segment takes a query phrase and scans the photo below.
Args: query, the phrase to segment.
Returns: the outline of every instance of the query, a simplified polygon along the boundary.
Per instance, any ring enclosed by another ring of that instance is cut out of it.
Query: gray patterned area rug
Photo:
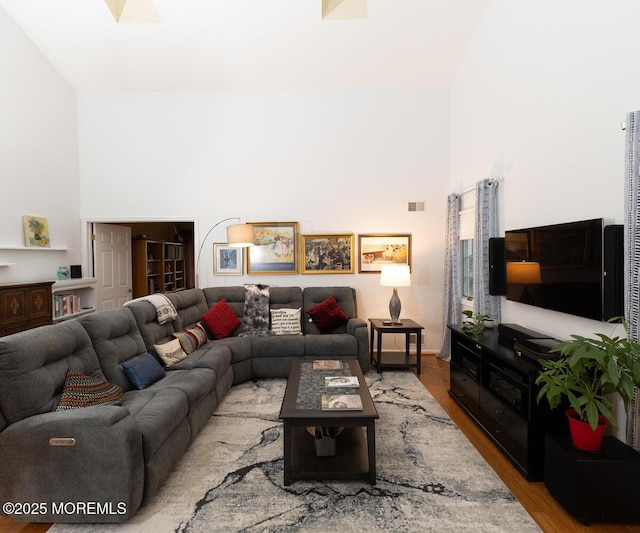
[[[53,525],[52,533],[107,531],[162,533],[167,532],[275,532],[294,531],[317,532],[427,532],[539,532],[537,525],[412,372],[385,372],[381,375],[371,371],[365,376],[380,416],[376,424],[377,485],[361,482],[298,482],[283,486],[283,427],[278,417],[286,380],[278,379],[244,383],[231,389],[208,424],[172,473],[162,490],[125,525]]]

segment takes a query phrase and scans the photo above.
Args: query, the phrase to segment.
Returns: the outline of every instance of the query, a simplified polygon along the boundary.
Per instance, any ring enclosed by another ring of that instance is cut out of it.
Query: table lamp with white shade
[[[397,293],[397,288],[403,286],[411,286],[410,267],[406,264],[386,264],[381,267],[380,286],[393,286],[393,292],[389,303],[390,321],[391,325],[401,325],[402,323],[399,319],[401,308],[401,303]]]

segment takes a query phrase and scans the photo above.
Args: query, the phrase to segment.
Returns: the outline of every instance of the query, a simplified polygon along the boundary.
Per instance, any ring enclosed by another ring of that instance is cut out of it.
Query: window
[[[474,274],[473,271],[473,247],[475,216],[475,189],[471,189],[462,194],[459,216],[459,242],[460,240],[459,253],[460,275],[461,295],[463,307],[468,306],[473,297]]]
[[[473,299],[473,239],[465,239],[460,241],[461,245],[460,248],[462,270],[461,268],[462,277],[462,281],[461,285],[463,298],[469,300]]]

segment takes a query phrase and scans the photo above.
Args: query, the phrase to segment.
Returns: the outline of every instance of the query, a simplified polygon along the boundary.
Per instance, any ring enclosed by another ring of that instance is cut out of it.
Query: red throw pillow
[[[216,339],[220,339],[228,337],[241,323],[237,317],[224,299],[222,299],[207,311],[201,318],[202,322]]]
[[[349,319],[342,310],[335,299],[334,295],[332,295],[322,302],[306,310],[306,312],[311,318],[314,324],[317,326],[321,333],[328,333],[338,327],[347,323]]]

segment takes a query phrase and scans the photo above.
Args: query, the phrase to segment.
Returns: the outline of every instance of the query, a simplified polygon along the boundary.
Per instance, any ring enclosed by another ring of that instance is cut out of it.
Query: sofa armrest
[[[99,406],[47,413],[30,417],[10,425],[0,433],[0,449],[3,455],[0,470],[0,502],[16,504],[2,507],[2,514],[14,520],[33,522],[66,522],[71,523],[124,522],[134,515],[142,500],[144,484],[144,467],[141,436],[127,410],[118,406]]]
[[[364,319],[358,318],[351,318],[346,325],[346,332],[352,335],[356,338],[358,347],[358,361],[359,361],[363,372],[366,373],[369,369],[370,363],[369,336],[367,323]]]
[[[367,324],[365,320],[360,318],[351,318],[346,325],[346,332],[352,335],[356,335],[357,328],[363,328],[367,329]]]

